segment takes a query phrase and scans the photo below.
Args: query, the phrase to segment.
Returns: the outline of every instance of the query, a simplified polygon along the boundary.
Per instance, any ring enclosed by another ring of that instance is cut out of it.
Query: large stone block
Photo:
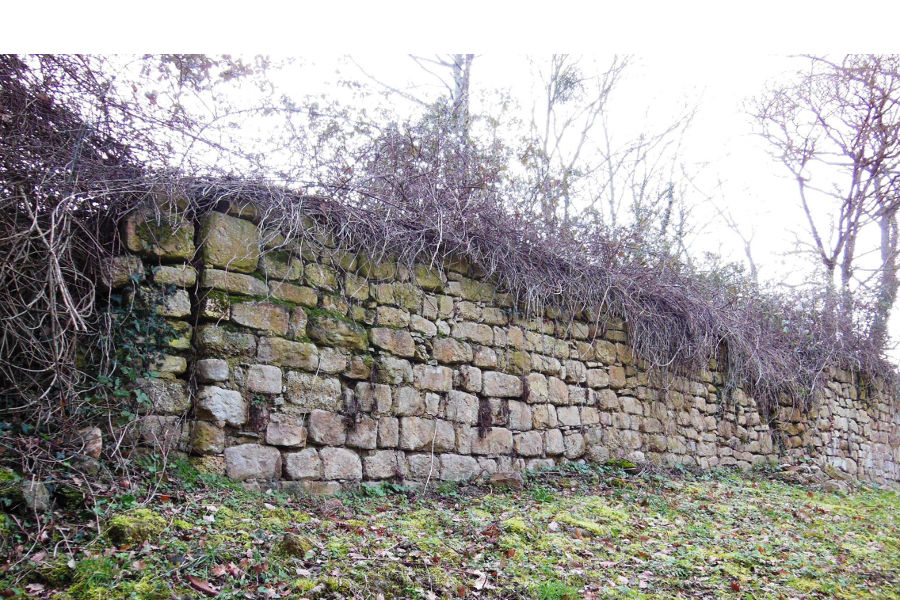
[[[312,411],[309,418],[309,439],[319,444],[339,446],[345,444],[347,433],[347,427],[343,416],[335,413],[317,409]]]
[[[365,350],[369,347],[365,329],[354,322],[328,313],[313,313],[309,318],[307,324],[307,333],[311,339],[323,345],[343,347],[359,350]]]
[[[401,357],[410,357],[414,356],[416,350],[414,340],[408,331],[392,329],[388,328],[377,327],[370,330],[369,335],[371,343],[376,347]]]
[[[408,327],[410,322],[410,315],[408,311],[388,306],[378,306],[376,309],[376,318],[375,323],[380,326],[389,327]]]
[[[197,328],[197,345],[207,356],[250,355],[256,351],[256,337],[249,333],[232,331],[215,325],[204,325]]]
[[[523,391],[523,384],[520,377],[498,372],[491,371],[483,373],[483,393],[487,396],[501,398],[518,398],[522,397]]]
[[[247,404],[239,392],[225,389],[217,386],[205,386],[200,388],[198,392],[196,405],[198,417],[226,423],[233,426],[243,425],[247,420]]]
[[[561,426],[573,427],[581,425],[580,416],[580,412],[578,406],[562,406],[557,408],[557,420]]]
[[[269,394],[280,394],[282,391],[282,372],[278,367],[267,365],[250,365],[247,370],[246,379],[246,386],[248,391]]]
[[[293,372],[289,372],[287,376],[286,391],[287,400],[302,410],[309,411],[320,409],[336,412],[343,408],[343,402],[340,384],[337,379],[319,377],[312,374]]]
[[[287,478],[292,480],[317,479],[322,477],[322,462],[316,449],[312,448],[308,448],[298,452],[290,452],[284,454],[284,461],[285,471]]]
[[[516,454],[527,457],[541,456],[543,454],[544,442],[542,434],[537,431],[530,431],[514,435],[514,446]]]
[[[126,247],[131,251],[168,260],[181,259],[191,259],[194,254],[194,226],[188,219],[163,215],[152,215],[148,212],[139,212],[129,216],[126,220],[124,226],[124,234]]]
[[[394,403],[393,414],[400,416],[422,416],[425,412],[425,400],[423,396],[416,388],[405,386],[395,390],[394,395]]]
[[[550,429],[544,433],[545,439],[545,451],[547,455],[559,455],[564,453],[565,449],[565,445],[563,435],[561,431],[557,429]]]
[[[453,449],[455,445],[455,433],[451,424],[446,421],[426,419],[418,417],[405,417],[400,420],[400,448],[407,450],[429,450],[434,449],[435,452],[445,452]]]
[[[460,322],[452,326],[452,337],[462,340],[471,341],[486,346],[490,346],[493,342],[493,330],[490,326],[483,324],[467,322]]]
[[[178,287],[187,288],[195,286],[197,278],[197,273],[194,267],[186,265],[158,266],[153,267],[152,271],[154,284],[163,285],[173,285]]]
[[[532,409],[533,421],[533,425],[535,429],[549,429],[557,427],[558,422],[555,405],[549,404],[541,404],[539,405],[534,405]]]
[[[454,390],[450,392],[447,397],[446,418],[451,421],[473,425],[477,424],[479,409],[479,400],[476,396],[463,392]]]
[[[157,378],[141,379],[135,382],[136,390],[146,395],[148,399],[146,403],[139,403],[138,407],[140,412],[150,412],[167,415],[178,415],[190,409],[190,401],[185,382]]]
[[[312,288],[279,281],[269,281],[268,288],[272,298],[301,305],[312,308],[315,308],[318,302],[318,297],[316,293]]]
[[[432,354],[437,361],[442,363],[451,364],[467,363],[472,361],[473,357],[472,347],[468,344],[452,338],[438,338],[433,341],[432,348]]]
[[[404,383],[412,383],[413,379],[413,368],[409,361],[391,356],[385,355],[380,355],[375,358],[375,378],[378,383],[397,385]]]
[[[480,474],[481,468],[477,460],[470,456],[465,456],[453,454],[443,454],[439,457],[441,462],[440,475],[441,479],[449,481],[464,481],[475,477]]]
[[[200,278],[200,287],[216,289],[237,294],[256,296],[263,296],[267,295],[269,288],[265,282],[249,275],[221,270],[208,268],[202,271]]]
[[[242,444],[244,445],[233,446],[225,449],[225,463],[227,476],[233,480],[242,481],[249,479],[279,479],[281,474],[281,454],[276,448],[255,444]]]
[[[378,446],[382,448],[393,448],[399,446],[399,419],[392,417],[388,417],[382,416],[378,422],[378,431],[377,435],[378,441]]]
[[[444,286],[444,279],[441,272],[437,268],[431,267],[421,264],[416,264],[413,269],[413,274],[418,286],[427,291],[437,292],[443,290]]]
[[[401,475],[402,453],[392,450],[379,450],[370,455],[363,458],[363,466],[366,479],[386,479],[395,477]]]
[[[201,243],[201,256],[205,264],[225,268],[230,271],[249,273],[256,270],[260,254],[260,239],[258,227],[249,221],[233,217],[220,213],[213,212],[201,217],[199,236]]]
[[[358,480],[362,479],[362,464],[359,455],[352,451],[342,448],[322,448],[319,452],[323,465],[324,478],[334,480]]]
[[[471,450],[472,454],[486,455],[493,454],[507,454],[511,452],[513,448],[513,437],[510,429],[493,427],[482,435],[480,432],[471,439]]]
[[[184,448],[188,438],[188,428],[182,419],[177,416],[145,415],[139,420],[137,431],[143,444],[152,447],[174,449]]]
[[[120,255],[109,258],[104,262],[101,274],[102,282],[104,286],[110,289],[114,289],[127,285],[136,283],[142,279],[144,274],[144,267],[140,257],[132,255]]]
[[[312,371],[317,370],[319,365],[319,350],[315,345],[307,342],[297,342],[275,337],[263,337],[259,341],[257,352],[257,358],[261,361],[285,367],[294,367]]]
[[[266,442],[271,445],[291,447],[300,447],[305,445],[307,436],[307,431],[303,424],[301,419],[294,415],[276,413],[270,415],[266,430]]]
[[[427,390],[439,392],[447,392],[452,389],[453,379],[453,373],[448,367],[419,364],[414,367],[414,380],[416,387],[423,390]]]
[[[565,457],[571,460],[581,457],[585,451],[585,441],[584,437],[581,433],[576,431],[577,432],[568,432],[564,437]]]
[[[225,434],[223,429],[212,423],[201,421],[194,421],[191,433],[191,443],[192,451],[197,454],[218,454],[224,451],[225,444]]]
[[[289,312],[284,306],[265,301],[233,303],[231,307],[231,320],[240,325],[279,336],[284,336],[288,332]]]
[[[346,445],[351,447],[363,449],[372,449],[376,448],[377,425],[377,421],[367,416],[359,416],[357,421],[351,424],[347,433]]]
[[[222,359],[211,358],[209,359],[200,359],[195,362],[195,372],[197,379],[202,383],[217,382],[229,380],[230,370],[227,362]]]
[[[532,429],[533,424],[532,421],[533,417],[531,409],[528,405],[523,402],[511,400],[507,402],[508,416],[508,422],[511,429],[517,431],[526,431]]]
[[[299,258],[286,251],[268,251],[262,253],[259,262],[260,269],[269,278],[281,280],[297,280],[303,275],[303,263]]]
[[[463,365],[459,367],[459,387],[468,392],[475,393],[481,393],[483,386],[482,372],[479,368],[467,365]]]

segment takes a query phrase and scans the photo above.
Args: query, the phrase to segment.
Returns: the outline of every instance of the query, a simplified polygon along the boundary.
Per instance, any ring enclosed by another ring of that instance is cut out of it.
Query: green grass
[[[724,471],[699,476],[677,472],[629,475],[603,467],[580,467],[530,475],[523,491],[499,491],[477,486],[439,485],[425,497],[396,485],[369,486],[335,499],[294,499],[274,493],[254,494],[181,468],[185,484],[169,484],[166,501],[146,505],[167,522],[162,534],[146,541],[115,546],[106,535],[30,560],[10,560],[0,571],[0,595],[80,600],[131,598],[201,597],[195,585],[209,585],[222,598],[451,598],[455,597],[565,599],[587,598],[886,599],[900,599],[900,495],[867,487],[836,494],[780,482],[767,473],[740,475]]]

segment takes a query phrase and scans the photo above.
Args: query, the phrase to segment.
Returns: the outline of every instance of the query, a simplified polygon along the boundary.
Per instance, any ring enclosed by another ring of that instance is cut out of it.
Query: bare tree
[[[900,207],[900,56],[848,55],[836,62],[822,57],[807,57],[808,65],[794,81],[774,87],[755,103],[752,113],[763,137],[770,145],[775,155],[796,179],[800,203],[806,217],[809,236],[808,245],[823,268],[827,284],[847,308],[853,295],[874,297],[869,335],[880,344],[886,343],[888,318],[898,292],[898,237],[897,212]],[[871,255],[879,256],[873,263]]]

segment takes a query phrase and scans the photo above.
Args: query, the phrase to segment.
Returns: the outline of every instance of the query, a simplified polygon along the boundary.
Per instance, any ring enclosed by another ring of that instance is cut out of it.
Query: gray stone
[[[533,425],[535,429],[551,429],[556,427],[558,422],[557,419],[556,408],[551,404],[543,404],[539,405],[535,405],[532,410],[533,418]]]
[[[451,421],[473,425],[478,422],[479,401],[476,396],[455,390],[450,392],[447,397],[446,418]]]
[[[513,448],[513,437],[511,431],[505,428],[493,427],[483,435],[479,434],[472,437],[471,444],[471,452],[474,454],[506,454],[511,452]]]
[[[315,479],[322,477],[322,462],[316,449],[312,448],[308,448],[298,452],[291,452],[283,454],[286,476],[292,480]]]
[[[467,322],[460,322],[452,326],[452,337],[462,340],[472,341],[485,346],[490,346],[493,342],[493,330],[489,325]]]
[[[376,448],[377,421],[368,416],[360,416],[358,420],[349,427],[346,440],[346,445],[352,447],[363,449],[372,449]]]
[[[483,385],[482,380],[482,373],[479,368],[466,365],[462,365],[459,369],[459,384],[462,389],[468,392],[477,393],[481,393]]]
[[[191,301],[185,289],[176,289],[169,293],[162,293],[155,305],[155,310],[157,314],[167,317],[180,318],[190,315],[191,311]]]
[[[152,447],[163,449],[175,449],[184,447],[188,439],[188,430],[181,418],[177,416],[145,415],[139,421],[137,431],[143,444]]]
[[[437,326],[432,322],[414,313],[410,318],[410,330],[421,333],[427,337],[433,337],[438,334]]]
[[[421,365],[417,365],[413,368],[415,385],[420,389],[441,392],[447,392],[452,389],[453,377],[453,373],[449,368],[441,366]]]
[[[319,365],[319,350],[315,345],[307,342],[297,342],[275,337],[264,337],[259,340],[256,356],[261,361],[287,367],[294,367],[312,371],[317,370]]]
[[[564,438],[561,431],[557,429],[551,429],[545,432],[545,452],[549,455],[557,455],[562,454],[565,450]]]
[[[214,212],[201,217],[199,236],[201,243],[201,255],[205,264],[220,267],[224,267],[231,271],[250,273],[256,270],[260,255],[259,230],[252,222]]]
[[[314,442],[319,444],[340,446],[345,443],[347,434],[346,427],[343,416],[330,412],[316,409],[311,412],[309,419],[309,438]]]
[[[562,426],[572,427],[581,425],[580,419],[579,408],[576,406],[561,406],[556,409],[558,423]]]
[[[441,479],[449,481],[464,481],[475,477],[480,473],[481,469],[476,459],[470,456],[464,456],[453,454],[441,454],[440,459],[441,464],[440,475]]]
[[[406,386],[396,389],[394,396],[394,406],[393,413],[398,416],[422,416],[425,412],[425,401],[421,393],[414,388]]]
[[[585,443],[584,436],[578,432],[569,432],[564,436],[565,456],[569,459],[575,459],[581,457],[585,451]]]
[[[284,280],[295,280],[300,278],[303,273],[303,263],[299,258],[285,251],[270,251],[262,253],[259,262],[259,266],[262,272],[269,278]]]
[[[279,479],[281,474],[281,454],[276,448],[255,444],[242,444],[244,445],[233,446],[225,449],[225,463],[227,476],[233,480],[240,481],[251,479]]]
[[[416,350],[414,341],[408,331],[379,327],[370,329],[369,337],[372,344],[376,347],[401,357],[410,357],[414,356]]]
[[[526,431],[532,429],[533,423],[533,417],[531,409],[528,405],[523,402],[510,400],[508,403],[508,420],[509,426],[512,430],[521,431]]]
[[[180,375],[185,373],[187,369],[187,361],[184,357],[172,355],[165,355],[156,358],[150,366],[151,371],[160,376],[170,377],[176,375]]]
[[[276,413],[270,415],[266,430],[266,442],[271,445],[291,447],[299,447],[305,445],[307,436],[307,431],[298,417],[294,415]]]
[[[400,461],[403,454],[393,450],[379,450],[370,455],[363,458],[363,467],[366,479],[385,479],[392,478],[400,474]]]
[[[516,454],[528,457],[538,456],[542,455],[544,446],[542,433],[536,431],[529,431],[514,435],[514,446]]]
[[[45,512],[51,509],[51,502],[48,488],[41,482],[33,480],[26,480],[21,485],[21,493],[27,507],[36,512]]]
[[[295,285],[290,283],[277,281],[269,281],[268,288],[272,298],[279,300],[290,302],[311,308],[315,308],[318,302],[318,297],[314,289],[308,287]]]
[[[237,426],[244,424],[247,419],[247,404],[239,392],[222,388],[217,386],[204,386],[199,389],[196,404],[199,418],[225,422],[230,425]]]
[[[278,367],[267,365],[250,365],[247,370],[246,381],[247,389],[252,392],[256,392],[268,394],[280,394],[282,391],[282,372]]]
[[[489,485],[493,487],[515,490],[522,490],[524,486],[524,480],[520,473],[506,471],[508,472],[499,472],[492,474],[488,481]]]
[[[407,360],[385,355],[376,356],[375,363],[375,374],[376,380],[380,383],[396,385],[404,383],[411,383],[413,380],[413,369],[411,364]]]
[[[191,265],[175,265],[171,266],[157,266],[152,268],[153,280],[157,285],[172,285],[186,288],[194,286],[197,280],[197,271]]]
[[[362,464],[359,455],[352,451],[342,448],[322,448],[319,452],[323,465],[324,476],[326,479],[339,480],[358,480],[362,479]]]
[[[487,396],[501,398],[522,398],[523,384],[520,377],[515,376],[493,371],[483,372],[483,393]]]
[[[286,391],[286,396],[289,402],[296,405],[302,410],[311,411],[315,409],[323,409],[335,412],[343,409],[343,402],[339,380],[332,378],[324,378],[305,373],[289,372],[287,376]]]
[[[472,361],[473,357],[471,345],[452,338],[438,338],[433,341],[432,346],[432,354],[438,362],[449,364],[467,363]]]
[[[108,288],[112,289],[136,283],[143,278],[144,270],[143,264],[140,257],[132,255],[121,255],[112,257],[105,262],[102,272],[102,283]]]
[[[256,350],[256,337],[249,333],[230,331],[218,326],[210,325],[205,325],[198,328],[197,335],[197,344],[200,350],[207,354],[218,355],[246,355],[253,354]]]
[[[528,403],[535,404],[547,403],[549,399],[549,391],[547,379],[544,375],[537,373],[531,373],[525,377],[526,395],[526,399]]]
[[[434,449],[435,452],[445,452],[453,449],[455,445],[455,433],[451,424],[445,421],[426,419],[418,417],[403,417],[400,421],[400,447],[405,450],[429,450]]]
[[[398,446],[399,442],[399,422],[397,418],[391,417],[381,417],[378,422],[378,446],[384,448],[393,448]]]
[[[365,329],[354,322],[327,313],[311,314],[307,324],[307,333],[311,339],[323,345],[343,347],[359,350],[365,350],[369,347]]]
[[[231,307],[231,320],[240,325],[275,335],[282,336],[287,333],[289,322],[289,312],[285,307],[274,303],[261,301],[257,302],[250,302],[234,303]]]
[[[202,271],[200,278],[200,288],[212,288],[238,294],[253,296],[264,296],[268,294],[269,288],[265,282],[249,275],[231,272],[215,269],[206,269]]]

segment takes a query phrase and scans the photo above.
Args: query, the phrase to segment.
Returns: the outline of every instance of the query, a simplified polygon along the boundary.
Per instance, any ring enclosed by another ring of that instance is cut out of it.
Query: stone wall
[[[871,393],[854,373],[836,372],[809,414],[785,405],[766,421],[752,398],[738,391],[725,397],[717,364],[688,376],[650,374],[631,353],[624,323],[611,318],[572,320],[549,312],[542,318],[522,318],[511,300],[460,260],[437,269],[419,265],[414,269],[337,250],[326,240],[267,251],[281,242],[277,235],[261,235],[251,211],[232,206],[227,213],[210,213],[175,230],[134,215],[122,231],[128,253],[114,259],[110,286],[139,286],[158,295],[157,310],[174,324],[177,334],[157,366],[158,377],[137,382],[154,403],[135,429],[142,442],[189,453],[200,466],[240,480],[279,482],[283,488],[325,493],[359,480],[460,480],[500,471],[518,471],[582,459],[604,461],[612,457],[665,465],[750,467],[767,461],[816,464],[828,472],[895,486],[900,482],[900,413],[893,399]]]

